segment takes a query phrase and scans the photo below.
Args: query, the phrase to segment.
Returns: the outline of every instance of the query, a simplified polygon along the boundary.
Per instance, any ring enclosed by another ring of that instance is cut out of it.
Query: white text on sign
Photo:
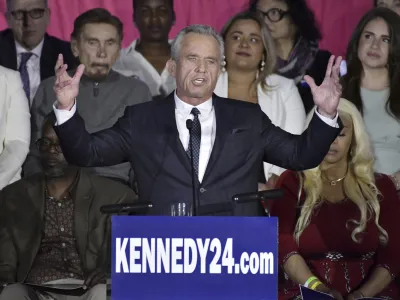
[[[190,238],[116,238],[115,261],[115,273],[181,273],[190,274],[199,269],[200,274],[274,274],[274,254],[271,252],[244,252],[240,253],[238,262],[233,256],[233,238],[228,238],[223,246],[219,238],[194,239]],[[213,257],[210,263],[207,263],[207,255],[212,255]]]

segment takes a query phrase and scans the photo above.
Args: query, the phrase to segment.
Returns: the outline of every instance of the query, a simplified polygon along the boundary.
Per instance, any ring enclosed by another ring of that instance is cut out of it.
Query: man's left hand
[[[304,79],[310,87],[313,96],[314,102],[318,109],[318,113],[325,117],[328,117],[332,119],[336,116],[339,103],[342,91],[342,87],[339,81],[340,65],[343,57],[337,57],[335,62],[335,56],[332,55],[329,60],[324,80],[320,86],[317,86],[313,78],[307,75],[304,78]]]
[[[86,276],[86,281],[85,279],[84,285],[88,290],[95,286],[95,285],[104,283],[105,285],[107,278],[106,273],[101,269],[97,269],[95,270]]]

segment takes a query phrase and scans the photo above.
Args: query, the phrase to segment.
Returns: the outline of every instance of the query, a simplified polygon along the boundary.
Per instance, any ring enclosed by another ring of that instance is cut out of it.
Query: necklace
[[[346,174],[342,177],[338,179],[334,180],[330,180],[326,178],[323,176],[322,175],[323,179],[324,179],[328,181],[330,181],[330,185],[332,186],[336,186],[338,182],[342,181],[347,175],[347,171]]]

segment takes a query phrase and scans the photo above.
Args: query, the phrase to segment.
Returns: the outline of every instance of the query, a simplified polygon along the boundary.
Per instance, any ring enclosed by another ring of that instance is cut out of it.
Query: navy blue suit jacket
[[[339,128],[333,128],[322,121],[318,116],[314,116],[307,130],[301,135],[293,135],[273,125],[270,120],[261,110],[259,105],[223,98],[213,95],[213,102],[216,118],[216,136],[212,151],[202,183],[198,185],[199,191],[198,215],[262,215],[263,211],[259,203],[234,205],[231,199],[234,194],[257,191],[259,168],[263,160],[287,169],[302,170],[313,168],[320,164],[342,127],[341,121]],[[150,214],[164,214],[172,202],[192,202],[191,166],[190,161],[179,138],[175,117],[175,105],[173,93],[166,98],[132,106],[127,108],[124,115],[112,128],[92,134],[86,131],[84,122],[77,112],[71,119],[59,126],[55,126],[65,156],[70,163],[82,166],[104,166],[117,164],[126,161],[130,161],[137,177],[141,201],[151,201],[155,207],[150,210]]]

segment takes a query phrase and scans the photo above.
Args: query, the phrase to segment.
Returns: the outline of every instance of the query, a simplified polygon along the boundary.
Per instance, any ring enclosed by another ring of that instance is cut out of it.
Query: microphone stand
[[[267,200],[283,198],[284,194],[284,190],[282,189],[271,189],[273,190],[268,190],[250,193],[237,194],[232,197],[233,202],[236,203],[247,203],[256,202],[261,203],[265,212],[268,217],[270,217],[270,212],[269,201]]]
[[[197,216],[197,196],[196,175],[194,167],[193,154],[193,141],[192,134],[193,122],[191,119],[187,119],[189,120],[186,120],[186,126],[189,131],[190,134],[189,141],[191,164],[192,187],[193,206],[192,211],[193,216]]]

